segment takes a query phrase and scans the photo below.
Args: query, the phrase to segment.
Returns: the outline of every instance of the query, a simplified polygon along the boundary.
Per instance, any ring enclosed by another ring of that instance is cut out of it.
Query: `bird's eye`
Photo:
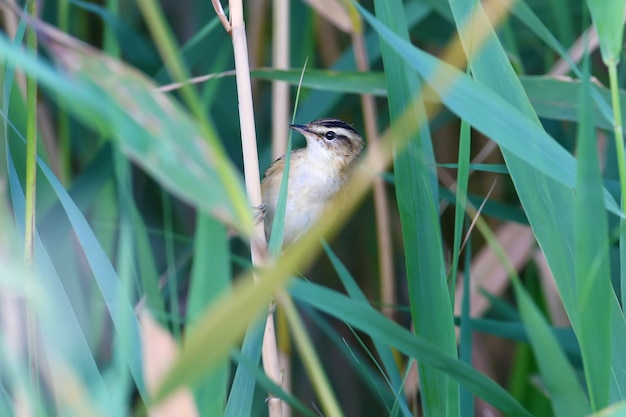
[[[337,134],[333,131],[329,131],[327,132],[326,132],[325,136],[328,140],[332,140],[335,139],[336,135]]]

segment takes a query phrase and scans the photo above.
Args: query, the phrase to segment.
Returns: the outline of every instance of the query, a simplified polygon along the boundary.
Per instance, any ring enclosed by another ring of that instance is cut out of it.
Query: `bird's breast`
[[[332,198],[342,186],[343,181],[336,174],[332,174],[322,168],[313,166],[309,166],[302,169],[295,169],[290,172],[289,187],[290,194],[294,192],[294,198],[299,198],[304,200],[317,201],[326,201]]]
[[[299,239],[321,216],[329,203],[342,188],[344,184],[344,180],[338,171],[332,166],[305,158],[300,154],[296,154],[291,160],[284,226],[284,242],[289,243]],[[268,207],[266,222],[266,235],[270,232],[278,197],[280,185],[280,176],[271,181],[265,181],[263,196],[264,202]]]

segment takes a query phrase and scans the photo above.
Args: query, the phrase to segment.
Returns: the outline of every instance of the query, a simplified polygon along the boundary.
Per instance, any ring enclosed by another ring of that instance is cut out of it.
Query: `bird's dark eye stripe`
[[[322,126],[326,128],[342,128],[346,130],[354,133],[358,133],[352,126],[345,122],[337,119],[320,119],[310,123],[313,124]]]

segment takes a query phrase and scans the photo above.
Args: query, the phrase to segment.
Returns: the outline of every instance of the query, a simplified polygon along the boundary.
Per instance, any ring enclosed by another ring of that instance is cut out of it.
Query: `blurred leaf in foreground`
[[[241,179],[234,166],[227,158],[222,146],[213,131],[203,133],[197,124],[182,107],[165,94],[157,90],[157,86],[137,70],[94,49],[87,45],[40,22],[31,20],[41,36],[41,40],[63,69],[71,75],[71,79],[50,69],[47,65],[9,43],[6,38],[0,38],[0,53],[29,75],[37,75],[41,83],[55,92],[65,106],[84,122],[105,135],[113,137],[123,153],[144,169],[172,193],[244,233],[252,231],[253,221]]]

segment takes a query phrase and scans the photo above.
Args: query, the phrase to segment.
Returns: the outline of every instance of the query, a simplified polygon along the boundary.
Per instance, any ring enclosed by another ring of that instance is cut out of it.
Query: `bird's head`
[[[321,161],[330,162],[336,165],[341,169],[351,166],[356,160],[360,154],[363,148],[363,140],[360,134],[350,125],[343,121],[332,118],[323,118],[308,123],[304,125],[290,125],[290,127],[303,135],[307,142],[307,152],[311,158]]]

